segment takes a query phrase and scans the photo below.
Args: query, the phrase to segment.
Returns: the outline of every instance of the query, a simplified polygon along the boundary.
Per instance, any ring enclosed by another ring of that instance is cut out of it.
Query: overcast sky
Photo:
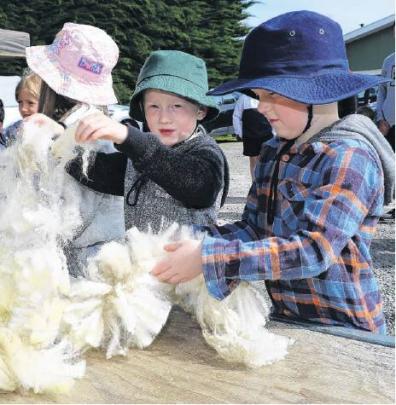
[[[361,23],[367,25],[380,19],[395,13],[395,5],[394,0],[259,0],[257,4],[249,8],[248,10],[252,16],[247,20],[247,24],[252,28],[267,20],[280,14],[291,11],[302,10],[308,10],[317,12],[325,15],[336,21],[341,25],[344,34],[348,33],[359,28]]]

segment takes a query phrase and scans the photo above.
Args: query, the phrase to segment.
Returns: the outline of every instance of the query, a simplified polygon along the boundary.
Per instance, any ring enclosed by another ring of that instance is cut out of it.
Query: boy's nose
[[[164,123],[170,122],[171,120],[171,114],[169,110],[164,108],[165,109],[161,109],[159,113],[159,122]]]
[[[257,109],[259,112],[263,114],[269,111],[271,107],[271,103],[269,102],[267,98],[265,99],[260,99]]]

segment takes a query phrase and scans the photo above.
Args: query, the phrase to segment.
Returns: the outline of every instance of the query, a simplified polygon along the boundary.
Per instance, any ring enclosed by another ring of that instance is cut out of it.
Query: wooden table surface
[[[166,326],[152,345],[146,350],[130,350],[128,356],[105,360],[103,353],[94,350],[87,354],[87,371],[84,378],[77,381],[68,395],[37,395],[30,393],[0,394],[0,403],[366,403],[395,403],[394,362],[394,348],[386,347],[305,330],[298,326],[274,322],[269,322],[269,327],[273,332],[291,337],[296,341],[283,361],[257,369],[251,369],[223,361],[214,350],[207,346],[201,334],[200,326],[181,310],[177,309],[172,312]]]

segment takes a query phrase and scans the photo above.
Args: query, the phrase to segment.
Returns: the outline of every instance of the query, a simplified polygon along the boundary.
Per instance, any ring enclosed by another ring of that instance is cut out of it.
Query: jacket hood
[[[375,125],[368,117],[358,114],[351,114],[334,124],[331,128],[327,128],[312,137],[308,142],[322,141],[329,142],[345,138],[354,139],[358,139],[370,145],[375,150],[379,165],[382,167],[384,175],[384,204],[388,205],[394,200],[395,186],[395,155],[391,147],[388,142]]]

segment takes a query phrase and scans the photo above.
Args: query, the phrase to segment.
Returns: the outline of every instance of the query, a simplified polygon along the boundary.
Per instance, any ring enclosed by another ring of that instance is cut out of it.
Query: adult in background
[[[252,181],[254,178],[254,170],[260,151],[262,143],[272,138],[273,135],[272,128],[265,117],[257,111],[258,100],[243,93],[239,98],[235,106],[233,114],[233,125],[235,134],[241,138],[243,142],[243,156],[249,156],[250,164],[250,170]]]
[[[393,150],[395,151],[395,82],[395,53],[392,53],[384,59],[382,70],[382,75],[386,78],[392,79],[392,81],[380,85],[379,87],[377,101],[377,113],[376,118],[378,127],[381,133],[383,134],[390,144]]]

